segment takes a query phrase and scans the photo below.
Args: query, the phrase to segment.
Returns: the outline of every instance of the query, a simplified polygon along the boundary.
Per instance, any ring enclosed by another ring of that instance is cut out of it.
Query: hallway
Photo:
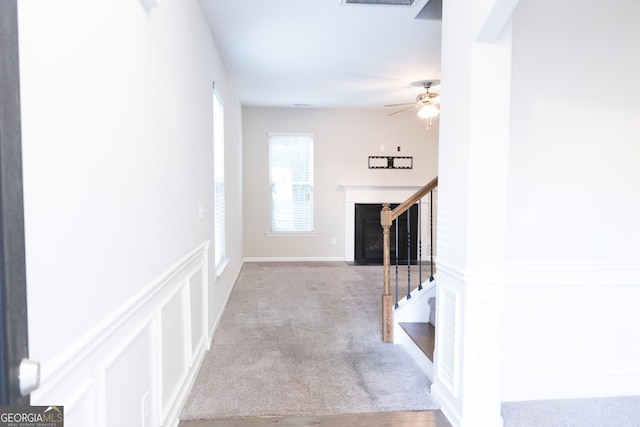
[[[305,416],[404,411],[418,411],[438,409],[438,404],[430,397],[428,380],[401,347],[383,343],[380,334],[380,303],[382,270],[380,266],[351,266],[341,262],[320,262],[316,263],[248,263],[244,265],[214,336],[212,346],[204,361],[198,377],[182,413],[181,420],[277,416]]]

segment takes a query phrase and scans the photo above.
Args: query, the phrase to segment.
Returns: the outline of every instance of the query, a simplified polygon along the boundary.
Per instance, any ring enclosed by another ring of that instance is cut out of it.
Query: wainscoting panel
[[[614,285],[600,287],[599,310],[600,338],[598,368],[599,374],[617,375],[640,374],[640,311],[638,307],[640,300],[640,285],[633,286],[627,285]]]
[[[65,424],[71,426],[89,426],[95,422],[96,404],[97,399],[95,381],[91,379],[80,385],[74,394],[72,392],[64,409]]]
[[[499,356],[502,346],[501,338],[504,285],[505,279],[504,271],[497,269],[465,270],[454,264],[439,259],[437,278],[437,325],[436,332],[435,377],[431,390],[433,395],[440,404],[444,413],[453,425],[497,425],[502,424],[499,414],[500,391],[499,382],[501,371]]]
[[[457,399],[459,395],[459,382],[458,373],[460,368],[459,363],[459,357],[461,333],[461,293],[464,275],[456,269],[451,267],[444,261],[438,264],[437,292],[438,310],[436,311],[438,330],[436,334],[435,381],[435,388],[434,393],[439,394],[444,398]]]
[[[151,402],[152,380],[154,372],[153,365],[148,362],[152,359],[152,335],[148,324],[144,324],[141,329],[131,334],[131,339],[124,341],[122,346],[115,351],[112,359],[107,362],[103,370],[102,390],[104,394],[104,401],[101,405],[104,409],[105,427],[118,427],[131,424],[152,425],[150,408]]]
[[[63,405],[65,409],[65,427],[102,427],[148,427],[152,426],[173,427],[178,426],[178,416],[205,354],[209,339],[207,335],[208,291],[207,263],[209,242],[205,242],[173,264],[97,327],[56,358],[42,364],[42,386],[31,395],[32,405]]]
[[[527,287],[510,288],[506,290],[505,307],[505,319],[509,319],[504,329],[505,349],[503,355],[503,371],[505,375],[517,375],[523,377],[582,375],[585,371],[584,347],[587,331],[585,322],[587,309],[585,289],[579,286],[560,286],[551,288]]]
[[[190,346],[191,350],[190,357],[190,367],[196,361],[201,351],[206,348],[207,339],[206,330],[207,318],[208,296],[207,287],[202,284],[206,282],[204,278],[204,272],[200,272],[192,276],[189,280],[189,299],[190,327]]]
[[[441,376],[442,383],[454,397],[458,397],[457,387],[457,383],[455,375],[456,371],[456,332],[457,326],[456,317],[457,311],[456,307],[457,299],[457,295],[453,292],[447,289],[443,289],[440,293],[443,303],[441,304],[442,310],[442,318],[437,320],[437,324],[442,326],[442,332],[440,341],[439,354],[438,360],[440,363],[439,369]],[[443,322],[439,323],[441,319]]]
[[[586,261],[569,264],[541,264],[513,265],[508,268],[508,284],[505,291],[505,298],[502,395],[504,401],[597,397],[640,394],[640,331],[637,327],[640,323],[640,313],[637,309],[637,303],[640,299],[640,263],[613,263],[605,261]]]
[[[186,376],[191,352],[188,325],[186,317],[187,302],[185,296],[188,282],[183,282],[176,293],[164,304],[160,311],[161,337],[161,356],[162,420],[164,421],[171,407],[171,402],[175,399]]]

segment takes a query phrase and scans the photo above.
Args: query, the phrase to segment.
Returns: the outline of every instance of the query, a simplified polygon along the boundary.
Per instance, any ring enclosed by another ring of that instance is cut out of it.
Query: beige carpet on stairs
[[[206,356],[199,374],[181,415],[182,420],[301,415],[324,415],[348,413],[439,409],[438,405],[429,394],[429,382],[402,347],[381,342],[381,308],[382,266],[351,266],[341,262],[320,262],[316,263],[247,263],[243,267],[213,339],[212,347]]]

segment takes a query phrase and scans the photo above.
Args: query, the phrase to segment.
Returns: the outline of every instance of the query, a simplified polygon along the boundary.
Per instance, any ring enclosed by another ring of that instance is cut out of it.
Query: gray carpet
[[[584,399],[550,400],[541,401],[507,402],[502,404],[502,415],[505,427],[640,427],[640,396],[627,396],[625,397],[616,397]]]
[[[439,409],[438,405],[428,392],[430,384],[424,375],[401,347],[381,342],[381,306],[382,266],[351,266],[339,263],[248,263],[244,265],[213,339],[212,348],[206,356],[199,374],[181,415],[181,420],[300,415],[326,415],[346,413],[421,410]]]

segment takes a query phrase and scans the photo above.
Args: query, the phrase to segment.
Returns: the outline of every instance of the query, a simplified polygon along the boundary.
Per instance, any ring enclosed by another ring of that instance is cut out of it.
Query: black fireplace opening
[[[383,233],[380,221],[380,213],[382,209],[382,204],[356,203],[355,209],[354,265],[383,265]],[[408,264],[409,260],[408,236],[407,229],[410,221],[411,240],[410,255],[411,263],[416,265],[418,250],[418,204],[411,206],[408,212],[401,215],[393,224],[390,230],[391,252],[391,264],[395,263],[396,257],[396,226],[398,230],[398,263]],[[391,205],[391,209],[395,208],[397,204]]]

